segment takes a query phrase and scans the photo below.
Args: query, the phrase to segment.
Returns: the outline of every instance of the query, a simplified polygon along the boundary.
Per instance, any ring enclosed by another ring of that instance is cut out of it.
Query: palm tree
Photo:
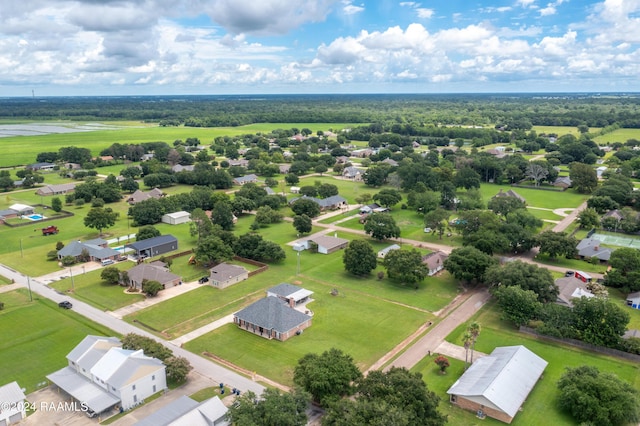
[[[472,338],[471,349],[471,365],[473,362],[473,355],[475,347],[475,343],[480,333],[481,329],[481,328],[480,324],[474,321],[468,328],[468,332],[471,336]]]
[[[472,338],[471,334],[467,331],[468,332],[465,332],[462,338],[464,349],[465,347],[465,370],[467,367],[469,350],[471,346]]]

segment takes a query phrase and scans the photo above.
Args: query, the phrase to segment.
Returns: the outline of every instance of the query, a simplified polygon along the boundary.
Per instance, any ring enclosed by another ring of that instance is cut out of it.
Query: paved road
[[[565,230],[577,217],[579,213],[587,207],[587,202],[585,201],[579,206],[570,213],[563,219],[559,223],[554,226],[553,231],[556,232],[561,232]]]
[[[250,390],[260,395],[264,389],[263,386],[245,377],[212,362],[200,356],[179,347],[155,336],[107,313],[93,307],[81,301],[73,299],[73,311],[109,328],[121,334],[134,333],[149,337],[161,343],[173,351],[175,355],[187,358],[197,373],[218,383],[222,382],[243,391]],[[59,293],[34,278],[30,279],[31,290],[36,293],[57,303],[69,299],[64,295]],[[27,277],[3,265],[0,265],[0,274],[27,288]]]

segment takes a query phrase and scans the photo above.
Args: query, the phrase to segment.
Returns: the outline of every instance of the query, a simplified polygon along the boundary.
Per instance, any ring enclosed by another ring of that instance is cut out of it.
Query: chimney
[[[599,250],[599,246],[596,245],[594,248],[594,251],[598,251]]]

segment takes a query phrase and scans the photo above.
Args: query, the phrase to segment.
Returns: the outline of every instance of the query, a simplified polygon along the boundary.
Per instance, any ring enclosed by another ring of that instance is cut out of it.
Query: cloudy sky
[[[384,0],[0,0],[0,96],[31,96],[33,89],[37,96],[76,95],[231,94],[302,93],[382,93],[622,91],[640,91],[640,0],[434,0],[412,1]]]

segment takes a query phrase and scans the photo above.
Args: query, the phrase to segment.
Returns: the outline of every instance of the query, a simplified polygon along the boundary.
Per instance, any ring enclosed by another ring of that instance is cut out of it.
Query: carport
[[[101,413],[114,406],[120,403],[120,399],[114,395],[111,394],[104,389],[88,380],[83,376],[74,371],[71,367],[66,367],[47,376],[48,379],[80,403],[84,403],[90,410],[97,414]]]

